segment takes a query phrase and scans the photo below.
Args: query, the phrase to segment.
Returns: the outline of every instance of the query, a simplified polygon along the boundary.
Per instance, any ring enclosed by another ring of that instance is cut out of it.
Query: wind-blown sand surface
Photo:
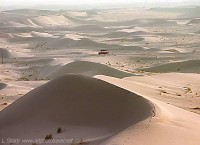
[[[200,73],[200,63],[199,59],[200,51],[199,43],[200,37],[199,16],[199,7],[189,8],[175,8],[130,9],[114,9],[70,10],[55,11],[27,9],[4,11],[0,12],[0,134],[1,144],[41,144],[35,140],[31,140],[25,143],[23,139],[41,139],[43,145],[46,135],[51,134],[53,139],[64,139],[68,141],[60,144],[124,145],[199,145],[200,141]],[[20,142],[8,142],[7,138],[14,139]],[[100,51],[110,52],[104,55],[98,55]],[[58,128],[61,128],[61,132],[57,133]]]
[[[148,145],[161,144],[165,145],[172,144],[189,144],[198,145],[199,143],[199,136],[200,126],[199,122],[200,120],[200,116],[196,114],[189,112],[168,104],[157,100],[153,98],[155,94],[152,93],[153,88],[145,88],[145,92],[144,90],[144,86],[142,85],[137,85],[137,82],[133,81],[120,80],[120,79],[103,76],[99,76],[96,78],[99,78],[108,82],[116,85],[130,91],[135,92],[140,95],[141,95],[151,101],[154,102],[156,110],[155,116],[150,120],[150,124],[149,125],[146,129],[145,131],[139,133],[134,131],[134,127],[126,130],[119,135],[119,137],[114,137],[107,141],[106,144],[112,144],[116,142],[119,142],[123,140],[127,144],[141,144]]]

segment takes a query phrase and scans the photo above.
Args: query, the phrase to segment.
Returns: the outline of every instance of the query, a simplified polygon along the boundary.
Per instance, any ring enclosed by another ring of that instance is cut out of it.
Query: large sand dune
[[[47,16],[39,16],[31,19],[33,22],[34,23],[39,26],[45,27],[60,26],[64,26],[68,27],[66,26],[70,25],[71,22],[66,18],[62,15],[49,15]]]
[[[54,138],[77,138],[81,137],[85,140],[98,140],[98,137],[102,139],[114,135],[120,131],[143,120],[144,120],[151,116],[153,107],[147,100],[141,97],[110,84],[96,79],[78,75],[66,75],[52,81],[30,92],[2,111],[0,113],[1,123],[0,121],[1,130],[0,134],[2,138],[11,137],[22,139],[25,138],[44,138],[47,134],[52,133]],[[58,127],[62,127],[64,133],[58,134],[55,133]]]

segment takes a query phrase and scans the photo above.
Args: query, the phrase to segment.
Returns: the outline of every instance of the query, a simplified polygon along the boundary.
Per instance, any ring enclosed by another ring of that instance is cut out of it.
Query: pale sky
[[[118,3],[135,2],[148,2],[152,3],[157,2],[176,2],[187,1],[185,0],[0,0],[0,6],[4,6],[19,5],[64,5],[77,4],[81,5],[82,4],[92,4],[109,3]]]

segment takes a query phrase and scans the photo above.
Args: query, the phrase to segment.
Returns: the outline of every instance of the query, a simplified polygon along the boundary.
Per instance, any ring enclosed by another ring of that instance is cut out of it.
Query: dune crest
[[[47,76],[49,78],[56,78],[63,75],[68,74],[80,74],[88,76],[93,76],[102,74],[104,75],[111,76],[115,77],[120,78],[126,77],[134,75],[134,74],[129,73],[120,71],[102,64],[93,62],[85,61],[76,61],[69,63],[63,66]]]

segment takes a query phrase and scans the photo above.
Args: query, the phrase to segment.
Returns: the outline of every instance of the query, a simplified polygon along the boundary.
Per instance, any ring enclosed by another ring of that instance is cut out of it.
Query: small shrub
[[[161,93],[167,93],[167,91],[163,90],[161,90]]]
[[[8,103],[4,103],[1,105],[8,105]]]
[[[192,93],[192,89],[189,87],[186,88],[186,93]]]
[[[45,140],[48,140],[52,139],[52,134],[48,134],[47,136],[46,134]]]
[[[195,107],[191,109],[197,110],[200,110],[200,107]]]
[[[57,130],[57,133],[61,133],[62,131],[61,127],[60,126]]]

